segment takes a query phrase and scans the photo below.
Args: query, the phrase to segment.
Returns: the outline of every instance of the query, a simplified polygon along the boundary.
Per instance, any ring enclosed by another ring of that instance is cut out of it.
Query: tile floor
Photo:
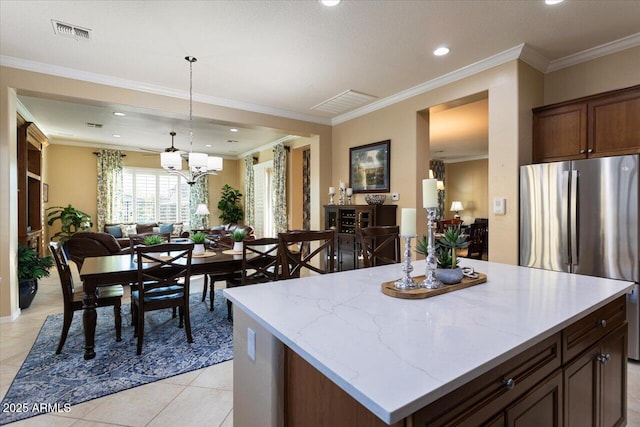
[[[145,426],[233,426],[233,409],[232,382],[233,360],[220,364],[128,390],[73,406],[69,413],[42,415],[11,424],[11,426]],[[4,396],[20,366],[27,355],[47,315],[62,312],[61,295],[57,275],[54,270],[51,277],[40,280],[39,291],[31,307],[23,312],[16,322],[0,324],[0,396]],[[628,427],[640,427],[640,363],[630,362],[628,366]],[[193,280],[192,292],[200,294],[203,282],[201,277]]]

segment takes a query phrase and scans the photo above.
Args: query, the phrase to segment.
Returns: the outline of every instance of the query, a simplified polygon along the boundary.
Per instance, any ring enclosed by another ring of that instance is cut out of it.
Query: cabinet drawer
[[[338,240],[338,244],[339,248],[349,250],[355,250],[355,240],[356,240],[355,236],[351,235],[340,235]]]
[[[588,315],[582,319],[566,328],[562,332],[562,345],[563,363],[566,363],[586,349],[594,344],[600,339],[613,330],[624,323],[626,319],[626,297],[622,296],[614,301]]]
[[[561,334],[558,333],[528,349],[458,389],[418,411],[412,415],[413,426],[465,425],[470,426],[475,426],[483,424],[494,418],[497,414],[561,366]]]

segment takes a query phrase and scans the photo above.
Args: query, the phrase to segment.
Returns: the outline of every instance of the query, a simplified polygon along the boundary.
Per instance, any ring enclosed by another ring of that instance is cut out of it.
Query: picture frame
[[[42,194],[43,202],[48,202],[49,198],[49,185],[45,183],[43,183]]]
[[[353,193],[386,193],[390,192],[390,140],[387,140],[369,144],[350,148],[349,161],[349,180]]]

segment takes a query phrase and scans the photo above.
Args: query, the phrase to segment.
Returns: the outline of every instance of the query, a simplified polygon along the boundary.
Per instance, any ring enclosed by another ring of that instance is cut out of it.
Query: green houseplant
[[[193,254],[196,255],[200,255],[205,253],[205,249],[204,244],[206,240],[207,235],[201,232],[196,232],[198,233],[195,233],[190,236],[190,240],[196,245],[194,245]]]
[[[73,208],[71,204],[65,207],[60,206],[56,206],[48,208],[47,223],[50,227],[57,221],[61,221],[61,229],[52,236],[52,240],[59,239],[59,243],[64,245],[69,238],[78,231],[85,231],[90,229],[93,225],[91,216],[81,211]]]
[[[49,270],[53,265],[53,260],[51,256],[40,257],[35,250],[19,245],[17,254],[18,268],[19,296],[19,308],[24,309],[29,307],[38,289],[38,279],[49,276]]]
[[[162,244],[164,241],[162,237],[158,235],[150,235],[145,237],[143,243],[147,246]]]
[[[457,254],[457,250],[466,248],[470,245],[460,227],[450,227],[436,240],[435,255],[438,266],[436,273],[437,278],[443,283],[448,284],[452,284],[460,282],[463,278],[462,269],[458,267],[459,261]],[[425,235],[423,238],[417,242],[416,251],[426,256],[428,251],[428,241]]]
[[[222,219],[224,224],[238,223],[243,217],[243,211],[240,202],[242,195],[239,191],[226,184],[222,188],[221,198],[217,206],[221,213],[218,218]]]
[[[234,243],[233,250],[238,252],[242,252],[243,250],[243,241],[246,236],[246,231],[237,229],[231,233],[231,238],[233,239]]]

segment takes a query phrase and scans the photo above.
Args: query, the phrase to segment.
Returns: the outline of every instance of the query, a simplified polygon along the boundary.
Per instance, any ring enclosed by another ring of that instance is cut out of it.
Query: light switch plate
[[[256,337],[255,332],[251,328],[247,328],[247,352],[249,357],[254,361],[255,361],[256,355]]]
[[[399,200],[399,193],[392,193],[392,200],[397,201]]]
[[[493,200],[493,214],[496,215],[505,215],[506,213],[506,198],[502,197],[495,197]]]

